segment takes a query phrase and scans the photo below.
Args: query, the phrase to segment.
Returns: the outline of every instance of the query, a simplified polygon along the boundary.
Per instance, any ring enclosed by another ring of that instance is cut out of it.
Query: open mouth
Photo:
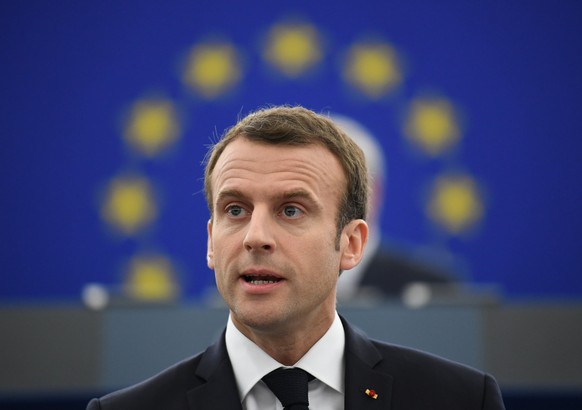
[[[275,277],[269,276],[247,275],[243,276],[243,277],[246,282],[255,285],[262,285],[273,284],[278,282],[282,280],[281,279]]]

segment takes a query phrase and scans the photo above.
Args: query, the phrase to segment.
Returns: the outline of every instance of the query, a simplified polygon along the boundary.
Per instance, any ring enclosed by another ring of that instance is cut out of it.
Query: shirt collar
[[[284,366],[271,357],[238,330],[229,315],[225,338],[227,350],[231,361],[240,397],[242,401],[256,383],[260,381],[263,376],[276,369]],[[317,379],[339,392],[344,394],[344,359],[345,333],[337,312],[331,326],[321,339],[294,365],[310,373]]]

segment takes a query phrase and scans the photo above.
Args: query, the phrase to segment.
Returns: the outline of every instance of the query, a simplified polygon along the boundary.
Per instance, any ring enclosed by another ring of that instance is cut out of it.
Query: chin
[[[287,321],[280,312],[275,312],[271,306],[264,309],[251,308],[250,310],[244,309],[238,309],[234,311],[234,315],[237,321],[243,325],[254,330],[265,331],[272,330],[287,322]]]

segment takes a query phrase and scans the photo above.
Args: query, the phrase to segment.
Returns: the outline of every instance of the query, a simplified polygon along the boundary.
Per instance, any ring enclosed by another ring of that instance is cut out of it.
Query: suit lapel
[[[345,410],[381,409],[386,410],[390,408],[393,377],[390,375],[373,369],[382,361],[382,357],[368,338],[354,329],[342,318],[346,336],[346,342],[345,363],[346,367],[345,374]],[[372,397],[377,393],[377,398]]]
[[[216,410],[231,410],[242,409],[231,363],[227,353],[224,337],[224,332],[220,341],[208,348],[205,352],[196,371],[196,375],[205,381],[195,388],[188,392],[188,400],[191,410],[209,409]]]
[[[345,410],[373,410],[377,409],[390,410],[393,376],[374,369],[382,361],[382,357],[368,338],[349,325],[345,320],[341,318],[346,333],[345,366]],[[242,409],[231,363],[227,353],[223,334],[219,342],[209,347],[205,352],[196,371],[196,376],[203,380],[201,384],[188,392],[188,399],[191,410],[211,409],[216,410],[227,410]],[[375,399],[365,392],[372,389],[379,396]]]

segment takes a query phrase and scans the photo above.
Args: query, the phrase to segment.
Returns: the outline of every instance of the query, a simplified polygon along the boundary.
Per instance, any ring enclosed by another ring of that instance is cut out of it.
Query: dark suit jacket
[[[499,388],[492,377],[474,369],[422,352],[369,339],[342,319],[346,334],[346,345],[345,406],[346,410],[382,409],[399,410],[429,409],[434,410],[498,410],[504,408]],[[223,334],[222,338],[204,352],[181,362],[142,383],[91,401],[86,410],[196,410],[200,409],[223,410],[242,409],[231,364],[227,353]],[[379,396],[374,400],[365,393],[366,389],[374,389]]]

